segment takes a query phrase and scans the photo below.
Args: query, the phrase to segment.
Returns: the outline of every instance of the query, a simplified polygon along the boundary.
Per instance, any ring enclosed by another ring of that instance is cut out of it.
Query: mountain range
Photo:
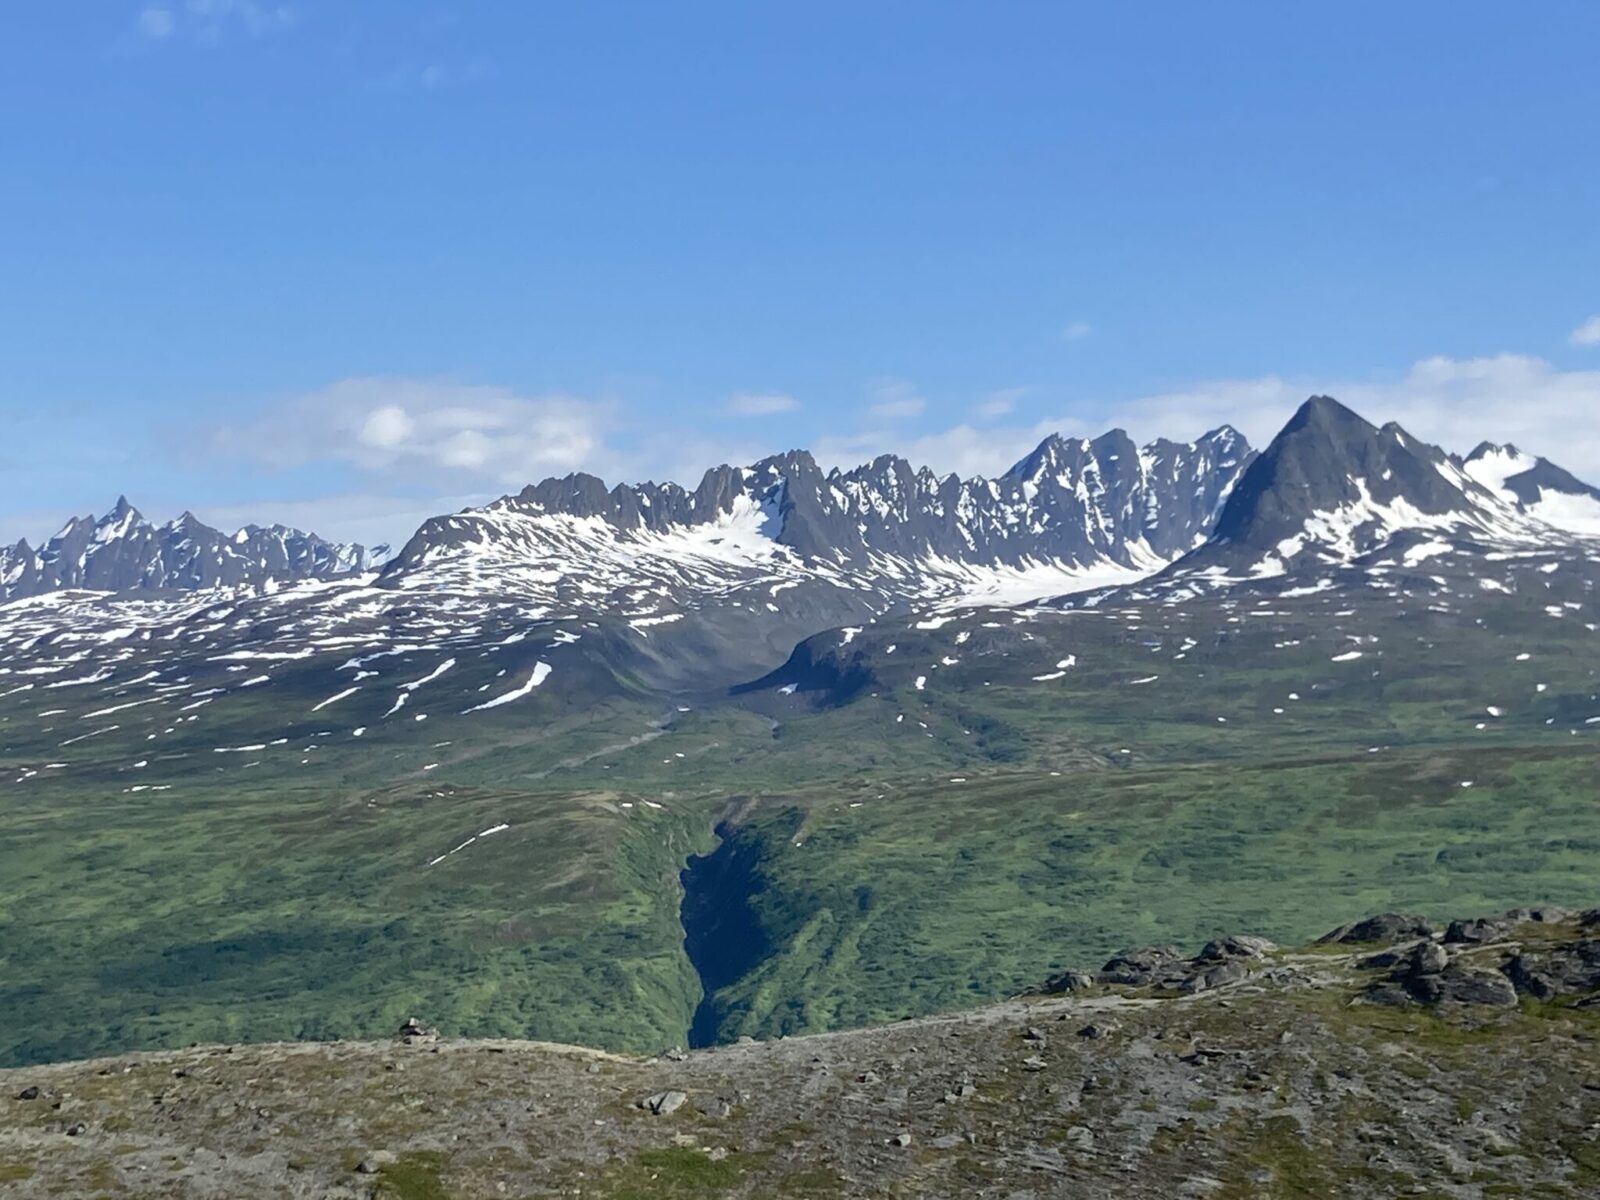
[[[893,458],[832,472],[801,452],[708,472],[696,489],[568,477],[425,523],[390,562],[325,548],[281,580],[255,556],[246,584],[203,584],[221,548],[183,560],[179,524],[153,531],[129,509],[66,530],[48,561],[74,585],[0,604],[0,884],[13,924],[0,1001],[12,1019],[0,1062],[42,1061],[203,1039],[369,1037],[417,1013],[460,1035],[535,1037],[638,1050],[835,1029],[996,1001],[1066,966],[1142,941],[1195,943],[1242,928],[1291,944],[1375,908],[1593,902],[1593,738],[1600,730],[1597,492],[1554,464],[1494,443],[1459,457],[1315,396],[1259,454],[1226,427],[1188,444],[1052,438],[996,479],[940,477]],[[124,562],[158,587],[111,588]]]
[[[332,543],[313,534],[279,525],[264,527],[249,524],[230,536],[201,522],[189,512],[159,527],[149,522],[122,496],[103,517],[75,517],[36,551],[25,539],[0,549],[0,602],[71,589],[113,593],[255,587],[311,579],[330,579],[365,571],[386,557],[386,546],[370,551],[360,545]]]

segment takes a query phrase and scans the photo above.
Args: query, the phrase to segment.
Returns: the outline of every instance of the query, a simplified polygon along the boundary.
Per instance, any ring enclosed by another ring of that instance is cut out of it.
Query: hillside
[[[1334,931],[1319,944],[1288,952],[1252,938],[1219,939],[1191,959],[1159,946],[1118,955],[1098,972],[1060,976],[1043,993],[957,1014],[853,1032],[634,1058],[545,1043],[440,1039],[418,1021],[388,1042],[210,1047],[0,1072],[0,1187],[9,1195],[264,1196],[466,1200],[507,1195],[609,1198],[822,1197],[1182,1197],[1199,1198],[1593,1196],[1600,1187],[1600,917],[1545,909],[1453,923],[1441,933],[1393,913]]]
[[[49,594],[0,606],[0,1004],[9,1015],[0,1062],[19,1065],[203,1042],[376,1038],[419,1011],[451,1036],[549,1039],[625,1051],[837,1030],[993,1002],[1065,967],[1140,941],[1194,944],[1242,928],[1291,944],[1375,908],[1503,909],[1530,895],[1575,906],[1591,899],[1600,832],[1592,739],[1600,733],[1594,541],[1537,515],[1583,499],[1560,474],[1474,452],[1475,468],[1317,399],[1257,458],[1188,457],[1246,472],[1223,508],[1231,529],[1136,583],[1045,598],[985,591],[1006,564],[974,557],[958,585],[946,560],[843,551],[836,571],[749,502],[778,486],[765,474],[713,473],[700,525],[650,527],[642,512],[669,501],[694,515],[694,493],[550,488],[429,527],[476,534],[413,552],[387,577],[303,582],[263,593]],[[1085,444],[1050,438],[1011,475],[1019,504],[1053,476],[1068,478],[1052,502],[1098,526],[1091,480],[1128,465],[1130,484],[1174,469],[1154,442],[1133,471],[1119,439]],[[781,491],[772,511],[819,512],[844,474]],[[1182,545],[1187,482],[1155,506]],[[558,562],[542,539],[555,531],[577,539]],[[943,538],[930,507],[911,529]],[[865,615],[831,626],[840,602]],[[583,503],[590,515],[534,510]],[[623,586],[631,563],[646,597]]]

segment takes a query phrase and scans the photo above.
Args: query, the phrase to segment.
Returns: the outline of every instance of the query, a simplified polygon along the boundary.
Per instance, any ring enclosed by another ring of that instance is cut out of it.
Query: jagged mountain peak
[[[694,491],[653,483],[612,487],[586,474],[543,481],[490,505],[427,521],[382,572],[384,585],[409,588],[499,585],[545,601],[583,594],[612,596],[631,604],[673,605],[729,600],[730,587],[770,587],[774,570],[826,588],[843,588],[884,602],[957,588],[975,572],[1049,573],[1065,587],[1076,573],[1107,567],[1131,574],[1148,572],[1199,542],[1252,452],[1236,433],[1186,446],[1171,444],[1148,456],[1120,429],[1092,439],[1045,438],[1027,460],[997,478],[962,478],[885,453],[858,467],[822,469],[808,450],[788,450],[744,467],[719,466],[707,471]],[[773,604],[762,595],[757,610]]]
[[[1219,516],[1210,539],[1172,569],[1172,574],[1219,568],[1226,574],[1261,578],[1351,562],[1401,537],[1454,539],[1476,543],[1528,542],[1579,532],[1600,532],[1600,494],[1559,468],[1509,447],[1483,442],[1464,460],[1414,437],[1397,422],[1378,427],[1330,396],[1309,398],[1244,473]]]
[[[230,537],[206,524],[189,511],[157,528],[123,495],[102,517],[74,517],[37,550],[25,540],[0,549],[0,601],[71,588],[110,592],[248,586],[310,578],[327,578],[365,568],[368,554],[362,546],[333,544],[313,534],[278,524],[265,528],[249,524]]]

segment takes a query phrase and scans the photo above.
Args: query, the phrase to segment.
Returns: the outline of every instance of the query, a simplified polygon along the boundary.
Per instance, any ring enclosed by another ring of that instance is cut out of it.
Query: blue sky
[[[1598,7],[1593,2],[1083,5],[1060,3],[408,3],[403,0],[97,0],[17,8],[0,49],[0,418],[0,537],[47,535],[67,512],[105,509],[120,491],[158,518],[187,507],[222,524],[280,517],[343,535],[402,536],[418,517],[579,467],[613,478],[675,477],[799,444],[841,464],[893,449],[941,469],[1000,470],[1048,430],[1191,436],[1225,419],[1263,439],[1309,390],[1328,390],[1459,450],[1492,436],[1600,476],[1600,321],[1600,203]]]

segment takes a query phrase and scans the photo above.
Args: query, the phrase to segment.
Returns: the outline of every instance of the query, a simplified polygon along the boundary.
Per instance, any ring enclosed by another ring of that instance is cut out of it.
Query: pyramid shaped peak
[[[1310,397],[1302,404],[1286,428],[1286,432],[1301,427],[1312,425],[1320,427],[1357,426],[1371,429],[1372,425],[1352,409],[1331,396],[1318,394]]]

